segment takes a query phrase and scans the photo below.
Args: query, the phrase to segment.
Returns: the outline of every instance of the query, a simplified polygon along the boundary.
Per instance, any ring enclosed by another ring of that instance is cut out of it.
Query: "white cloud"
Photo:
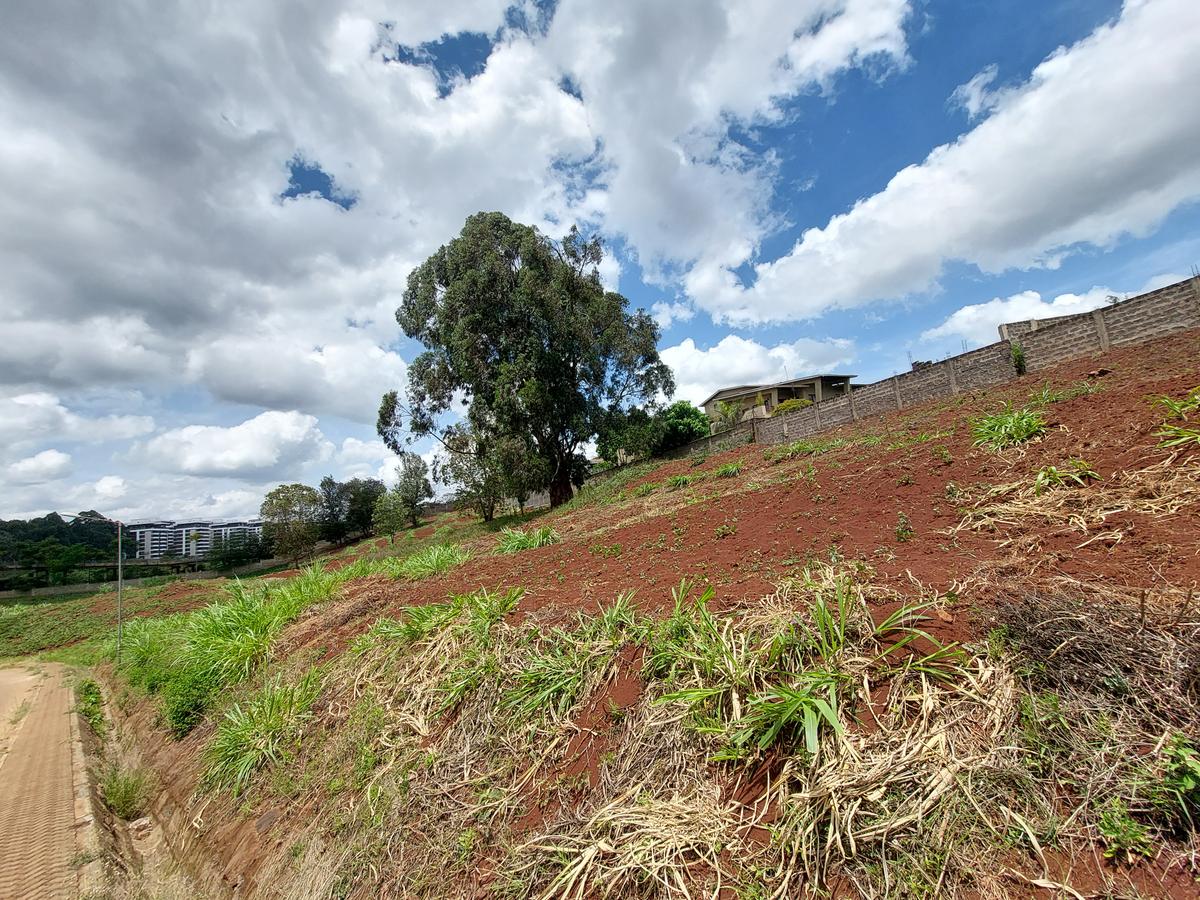
[[[72,472],[72,462],[70,454],[54,449],[48,449],[10,464],[7,468],[7,477],[9,481],[20,484],[37,484],[64,478]]]
[[[1025,85],[1001,92],[990,115],[957,141],[937,148],[923,162],[898,172],[884,190],[857,203],[850,212],[833,217],[825,227],[808,229],[785,257],[756,266],[755,285],[745,289],[728,269],[706,261],[688,273],[688,289],[702,307],[729,321],[742,322],[811,318],[833,308],[858,306],[877,299],[894,298],[931,288],[948,261],[966,261],[991,274],[1013,268],[1054,267],[1079,244],[1107,247],[1125,235],[1147,235],[1174,208],[1200,196],[1200,107],[1195,102],[1195,85],[1200,82],[1200,54],[1195,53],[1193,0],[1129,0],[1119,20],[1101,27],[1081,42],[1053,54],[1037,67]]]
[[[997,94],[990,87],[997,77],[998,67],[993,64],[986,67],[965,83],[956,88],[950,99],[950,103],[965,110],[971,119],[977,118],[980,114],[994,108],[998,100]]]
[[[245,479],[286,478],[305,463],[329,458],[334,449],[320,431],[316,417],[293,411],[285,412],[270,411],[231,427],[193,425],[163,432],[133,450],[134,456],[163,471],[192,475],[223,476]]]
[[[1003,298],[997,297],[983,303],[966,305],[956,310],[936,327],[924,331],[921,336],[922,341],[940,341],[952,338],[962,338],[972,344],[981,345],[999,340],[998,327],[1002,324],[1082,313],[1103,307],[1113,296],[1121,300],[1184,280],[1185,276],[1174,273],[1164,273],[1148,279],[1138,290],[1122,292],[1102,286],[1095,286],[1082,294],[1064,293],[1046,301],[1038,291],[1028,290]]]
[[[661,351],[661,356],[674,372],[676,383],[676,397],[698,404],[718,389],[735,385],[767,383],[830,371],[849,363],[855,356],[853,342],[837,339],[825,341],[801,338],[791,343],[782,343],[769,348],[753,340],[730,334],[709,349],[699,349],[691,338]]]
[[[123,497],[127,491],[127,484],[124,478],[114,475],[105,475],[96,481],[93,488],[98,498],[107,502],[112,502]]]
[[[0,445],[18,445],[24,442],[46,439],[55,439],[95,443],[117,440],[125,440],[146,434],[153,430],[154,422],[150,416],[112,415],[96,417],[83,416],[67,408],[57,395],[46,392],[32,392],[0,397]]]

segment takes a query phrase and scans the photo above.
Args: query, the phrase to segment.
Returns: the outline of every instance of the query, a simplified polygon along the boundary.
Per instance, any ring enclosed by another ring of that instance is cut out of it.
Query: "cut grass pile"
[[[511,554],[525,550],[538,548],[557,543],[560,539],[558,534],[550,525],[524,530],[504,528],[498,537],[496,553],[501,554]]]

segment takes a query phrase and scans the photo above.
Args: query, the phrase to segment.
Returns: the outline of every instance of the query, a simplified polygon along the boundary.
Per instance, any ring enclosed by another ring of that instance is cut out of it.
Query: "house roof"
[[[853,379],[855,375],[828,373],[821,373],[772,383],[730,386],[719,389],[703,401],[699,406],[704,407],[718,397],[723,399],[739,397],[765,390],[810,383],[820,379]]]

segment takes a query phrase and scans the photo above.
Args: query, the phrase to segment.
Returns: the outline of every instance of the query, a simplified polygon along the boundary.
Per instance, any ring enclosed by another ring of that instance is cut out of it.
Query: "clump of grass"
[[[92,678],[81,680],[76,686],[75,692],[77,707],[80,715],[86,722],[96,736],[102,740],[107,732],[107,721],[104,713],[103,696],[99,686]]]
[[[782,446],[776,449],[769,449],[764,452],[764,457],[769,461],[776,463],[805,456],[820,455],[837,449],[846,444],[845,439],[839,438],[808,440],[802,439]]]
[[[1012,342],[1010,349],[1010,359],[1015,370],[1018,375],[1022,375],[1026,374],[1027,368],[1027,363],[1025,353],[1022,345],[1018,342]]]
[[[500,554],[510,554],[526,550],[548,546],[559,541],[560,537],[556,531],[549,526],[541,526],[525,531],[517,529],[504,528],[498,538],[496,552]]]
[[[617,558],[621,556],[623,551],[623,546],[619,543],[615,543],[611,545],[596,544],[589,548],[589,552],[594,555],[606,558]]]
[[[988,446],[997,451],[1028,441],[1045,433],[1046,423],[1042,416],[1035,410],[1028,407],[1016,408],[1007,403],[1001,411],[981,417],[971,424],[975,446]]]
[[[1184,446],[1194,443],[1200,445],[1200,426],[1190,423],[1193,416],[1200,411],[1200,386],[1193,388],[1183,399],[1164,397],[1158,398],[1157,403],[1165,408],[1168,414],[1168,419],[1179,419],[1183,424],[1167,421],[1160,425],[1155,435],[1160,438],[1159,447],[1170,449]]]
[[[1039,495],[1048,490],[1073,484],[1079,486],[1085,486],[1089,480],[1100,478],[1089,462],[1080,458],[1070,458],[1063,467],[1048,465],[1041,468],[1035,477],[1034,488],[1035,494]]]
[[[1039,389],[1029,394],[1029,403],[1036,405],[1048,405],[1073,399],[1077,397],[1094,394],[1100,391],[1102,387],[1099,383],[1087,381],[1080,381],[1069,387],[1061,389],[1053,389],[1048,381]]]
[[[677,490],[685,488],[692,484],[696,480],[696,476],[685,474],[676,474],[668,477],[666,482],[669,490]]]
[[[658,485],[656,482],[644,482],[636,487],[631,494],[635,497],[645,497],[652,493],[657,489]]]
[[[732,478],[738,476],[742,470],[741,464],[737,462],[729,462],[717,467],[714,471],[714,475],[719,478]]]
[[[311,716],[311,707],[319,694],[321,686],[319,672],[311,670],[296,683],[288,683],[278,676],[265,682],[259,691],[244,703],[235,704],[227,711],[204,755],[206,762],[205,783],[212,788],[230,790],[236,797],[245,790],[256,771],[267,765],[280,762],[289,744],[297,738],[303,725]]]
[[[406,580],[419,580],[442,574],[468,560],[471,555],[470,551],[458,545],[444,544],[431,546],[410,556],[399,562],[389,560],[388,573],[394,578]]]
[[[144,815],[154,784],[152,776],[143,769],[126,769],[116,765],[108,766],[101,774],[99,786],[103,801],[115,815],[128,822]]]

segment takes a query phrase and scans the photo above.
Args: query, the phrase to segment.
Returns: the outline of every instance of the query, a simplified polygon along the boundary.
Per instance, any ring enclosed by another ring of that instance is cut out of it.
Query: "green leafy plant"
[[[1099,476],[1088,462],[1080,458],[1072,458],[1062,467],[1048,465],[1041,468],[1035,477],[1034,488],[1035,494],[1039,495],[1048,490],[1073,484],[1079,486],[1085,486],[1089,480],[1098,479]]]
[[[1163,397],[1157,399],[1156,403],[1166,409],[1169,419],[1178,419],[1186,424],[1178,424],[1168,421],[1163,423],[1155,433],[1156,437],[1160,438],[1159,446],[1163,448],[1172,448],[1185,446],[1192,443],[1200,444],[1200,427],[1188,423],[1191,419],[1192,415],[1200,411],[1200,386],[1194,388],[1182,399]]]
[[[655,482],[644,482],[636,487],[632,493],[634,497],[643,497],[647,496],[655,491],[659,485]]]
[[[931,449],[931,455],[935,460],[943,465],[950,465],[953,461],[953,457],[951,451],[944,445],[938,445]]]
[[[496,553],[503,554],[511,554],[525,550],[543,547],[556,543],[560,540],[558,533],[549,526],[542,526],[524,531],[516,529],[504,528],[498,538]]]
[[[75,690],[77,706],[80,716],[86,721],[93,732],[101,739],[105,737],[107,730],[107,723],[104,712],[103,697],[99,686],[93,679],[87,678],[78,683]]]
[[[748,700],[748,709],[730,740],[730,748],[716,755],[717,759],[736,759],[742,756],[746,747],[751,745],[763,750],[773,745],[780,737],[790,733],[802,735],[806,752],[811,756],[817,752],[821,728],[828,728],[840,737],[844,730],[838,716],[837,687],[840,679],[830,672],[806,672],[792,685],[776,686],[765,692],[751,696]]]
[[[794,398],[780,402],[771,413],[772,417],[784,415],[813,406],[813,401],[806,398]]]
[[[981,417],[972,423],[972,432],[975,446],[988,446],[995,450],[999,450],[1022,443],[1044,434],[1046,429],[1045,420],[1037,411],[1027,407],[1017,409],[1007,403],[1001,411]]]
[[[1169,820],[1185,825],[1194,830],[1200,817],[1200,749],[1182,733],[1175,733],[1164,748],[1164,762],[1162,775],[1154,791],[1156,804]]]
[[[1200,444],[1200,427],[1183,426],[1172,423],[1163,423],[1155,435],[1160,438],[1160,447],[1169,448],[1184,446],[1193,443]]]
[[[719,478],[730,478],[735,477],[741,473],[742,467],[740,463],[736,462],[729,462],[717,467],[714,471],[714,475]]]
[[[616,558],[621,556],[623,549],[621,544],[617,543],[610,545],[597,544],[589,548],[589,552],[595,555],[605,558]]]
[[[1026,374],[1027,368],[1027,362],[1023,346],[1018,342],[1012,342],[1010,350],[1010,359],[1017,375],[1022,375]]]
[[[151,774],[141,769],[125,769],[115,764],[104,769],[100,776],[99,785],[102,798],[111,811],[121,819],[128,821],[141,817],[145,811],[154,784]]]
[[[915,533],[908,515],[903,511],[898,514],[898,520],[894,530],[897,542],[906,542],[912,538]]]
[[[733,523],[723,523],[715,528],[714,533],[717,538],[722,538],[736,534],[737,530],[737,525]]]
[[[686,487],[692,484],[695,480],[695,476],[684,474],[678,474],[668,477],[667,482],[669,490],[678,490]]]
[[[1127,863],[1132,863],[1135,856],[1152,857],[1153,849],[1148,829],[1131,816],[1127,804],[1119,798],[1113,798],[1102,808],[1097,827],[1105,843],[1104,856],[1108,859],[1114,860],[1123,858]]]
[[[260,690],[244,703],[235,704],[226,713],[204,753],[206,763],[205,782],[209,787],[229,789],[236,797],[247,788],[252,777],[264,765],[279,763],[289,742],[295,739],[303,725],[311,716],[311,708],[320,692],[321,685],[319,672],[311,670],[296,683],[287,683],[279,676],[264,682]]]
[[[1164,396],[1156,399],[1156,404],[1161,406],[1166,410],[1168,417],[1187,421],[1192,413],[1200,412],[1200,385],[1190,391],[1185,397],[1178,399]]]

